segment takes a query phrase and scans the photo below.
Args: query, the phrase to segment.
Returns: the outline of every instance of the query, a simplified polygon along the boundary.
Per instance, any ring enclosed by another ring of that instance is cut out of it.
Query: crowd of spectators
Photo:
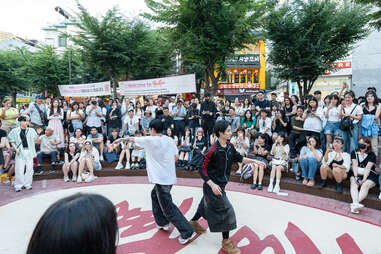
[[[94,171],[102,169],[102,164],[116,162],[115,170],[133,170],[145,168],[145,150],[133,143],[128,141],[127,137],[149,135],[149,123],[154,119],[160,119],[164,126],[163,134],[171,137],[179,148],[178,170],[196,170],[197,166],[192,159],[205,152],[216,140],[213,130],[214,122],[221,120],[229,121],[234,133],[231,142],[241,155],[253,158],[256,162],[251,165],[239,165],[235,173],[246,179],[252,179],[251,189],[263,190],[263,175],[270,174],[270,183],[267,187],[268,192],[279,193],[282,172],[290,171],[294,173],[296,180],[309,187],[326,188],[328,178],[335,180],[337,192],[343,192],[343,181],[349,180],[352,199],[351,209],[352,213],[358,213],[363,206],[361,202],[367,195],[370,189],[381,184],[381,177],[377,171],[378,142],[381,107],[374,88],[369,88],[364,96],[356,97],[353,91],[344,91],[348,88],[344,84],[341,92],[335,92],[323,98],[320,91],[316,91],[302,100],[297,96],[285,97],[281,102],[275,92],[270,95],[271,99],[267,100],[263,91],[259,91],[255,96],[247,96],[242,99],[236,98],[232,101],[221,97],[213,97],[207,93],[200,98],[196,96],[184,99],[180,96],[149,98],[141,97],[105,100],[95,97],[83,102],[74,102],[56,98],[43,98],[39,94],[33,103],[23,105],[20,109],[13,108],[10,100],[4,100],[0,109],[1,128],[0,133],[0,169],[2,174],[7,174],[3,183],[10,184],[16,167],[15,154],[19,154],[24,139],[17,139],[12,131],[20,125],[19,121],[25,119],[29,128],[35,130],[37,152],[34,175],[44,174],[43,167],[44,161],[48,160],[50,165],[49,172],[57,171],[57,165],[61,165],[65,181],[90,182],[96,179]],[[17,186],[16,192],[23,188],[32,186]]]

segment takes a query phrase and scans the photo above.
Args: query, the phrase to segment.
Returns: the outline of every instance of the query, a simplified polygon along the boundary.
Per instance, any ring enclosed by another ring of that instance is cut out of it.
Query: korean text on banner
[[[152,95],[172,94],[187,93],[196,93],[196,87],[195,74],[190,74],[188,75],[183,75],[153,79],[140,80],[132,81],[127,81],[119,82],[120,92],[121,95],[126,96]]]
[[[61,96],[78,97],[100,96],[110,95],[111,94],[110,83],[108,80],[107,82],[93,83],[86,84],[68,85],[59,85],[59,88]]]

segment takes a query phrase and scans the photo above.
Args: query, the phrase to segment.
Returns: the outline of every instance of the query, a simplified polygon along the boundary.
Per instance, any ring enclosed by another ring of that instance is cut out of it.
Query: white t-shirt
[[[129,116],[127,116],[124,121],[125,125],[126,123],[128,127],[128,131],[131,133],[132,132],[138,131],[135,129],[135,125],[139,123],[139,121],[138,117],[134,116],[132,117],[134,118],[130,118]]]
[[[154,106],[148,106],[146,107],[146,111],[150,111],[151,113],[152,118],[155,118],[156,116],[156,112],[157,106],[153,105]]]
[[[267,133],[271,138],[272,134],[271,129],[272,125],[272,121],[271,117],[266,117],[265,121],[261,118],[257,121],[259,121],[259,132],[264,134]],[[264,131],[267,129],[267,132]]]
[[[230,141],[232,143],[233,143],[237,142],[238,143],[234,146],[237,151],[241,151],[242,150],[246,152],[246,154],[249,150],[250,145],[250,141],[249,141],[248,137],[246,137],[244,138],[244,142],[247,146],[249,148],[245,149],[244,148],[242,141],[238,138],[239,137],[233,136]]]
[[[39,138],[41,142],[40,147],[40,151],[42,152],[49,153],[55,151],[57,151],[57,145],[53,145],[49,142],[52,142],[57,143],[59,140],[60,139],[56,136],[52,134],[52,135],[48,137],[49,136],[43,135],[39,137]]]
[[[330,109],[328,113],[328,119],[327,117],[328,122],[340,122],[339,114],[340,110],[340,107],[337,107]],[[328,110],[328,108],[324,108],[324,116],[325,114]]]
[[[315,115],[309,114],[308,114],[306,119],[305,119],[303,127],[305,131],[321,132],[323,127],[323,122],[324,116],[323,109],[320,107],[318,107],[315,113]],[[316,115],[318,116],[315,116]]]
[[[358,105],[354,103],[352,103],[351,106],[347,107],[349,106],[344,107],[344,114],[350,114],[352,112],[352,115],[363,115],[363,109],[361,105]],[[357,124],[359,121],[360,120],[354,119],[353,120],[353,124]],[[342,108],[342,104],[340,107],[340,111]],[[353,110],[353,112],[351,111]]]
[[[164,136],[157,136],[139,137],[134,139],[137,145],[144,148],[146,152],[146,156],[147,172],[150,183],[165,185],[171,185],[176,184],[175,156],[178,154],[178,150],[175,144],[173,139],[167,136],[163,135]]]
[[[97,128],[101,126],[101,117],[97,116],[96,111],[98,114],[102,114],[102,109],[98,106],[89,114],[90,109],[91,111],[92,105],[91,107],[90,105],[86,107],[86,114],[88,115],[88,119],[86,125],[90,127],[97,127]]]
[[[83,150],[82,151],[80,155],[80,160],[85,157],[88,156],[92,156],[91,158],[95,163],[99,163],[99,159],[100,159],[98,150],[96,150],[98,149],[94,147],[93,146],[92,151],[88,152]]]

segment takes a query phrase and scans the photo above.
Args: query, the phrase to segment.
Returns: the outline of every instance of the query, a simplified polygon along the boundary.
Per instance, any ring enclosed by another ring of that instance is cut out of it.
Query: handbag
[[[40,116],[41,121],[44,126],[47,126],[48,125],[48,121],[47,118],[46,113],[42,112],[40,108],[35,104],[37,103],[34,103],[34,105],[38,112]]]
[[[340,124],[339,126],[340,130],[345,131],[350,131],[354,128],[353,119],[351,117],[347,116],[348,117],[344,117],[340,122]],[[350,114],[352,114],[356,108],[358,106],[356,105],[352,110]],[[344,108],[342,110],[344,113]]]
[[[69,132],[73,133],[74,132],[74,128],[71,120],[67,121],[68,125],[67,123],[68,127],[67,125]]]

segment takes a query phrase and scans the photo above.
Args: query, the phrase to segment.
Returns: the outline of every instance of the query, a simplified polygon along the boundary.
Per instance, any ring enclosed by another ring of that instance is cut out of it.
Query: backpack
[[[240,182],[244,182],[243,181],[252,177],[254,170],[254,165],[252,164],[246,164],[242,169],[240,180]]]
[[[201,169],[202,166],[204,161],[205,156],[200,151],[196,151],[196,149],[193,154],[192,160],[190,164],[191,166],[197,170]]]
[[[354,127],[353,123],[353,119],[352,118],[347,116],[348,117],[344,117],[340,122],[340,124],[339,126],[340,130],[345,131],[351,131]],[[352,110],[350,114],[352,114],[356,108],[358,106],[356,105]],[[342,110],[344,114],[344,107]]]

